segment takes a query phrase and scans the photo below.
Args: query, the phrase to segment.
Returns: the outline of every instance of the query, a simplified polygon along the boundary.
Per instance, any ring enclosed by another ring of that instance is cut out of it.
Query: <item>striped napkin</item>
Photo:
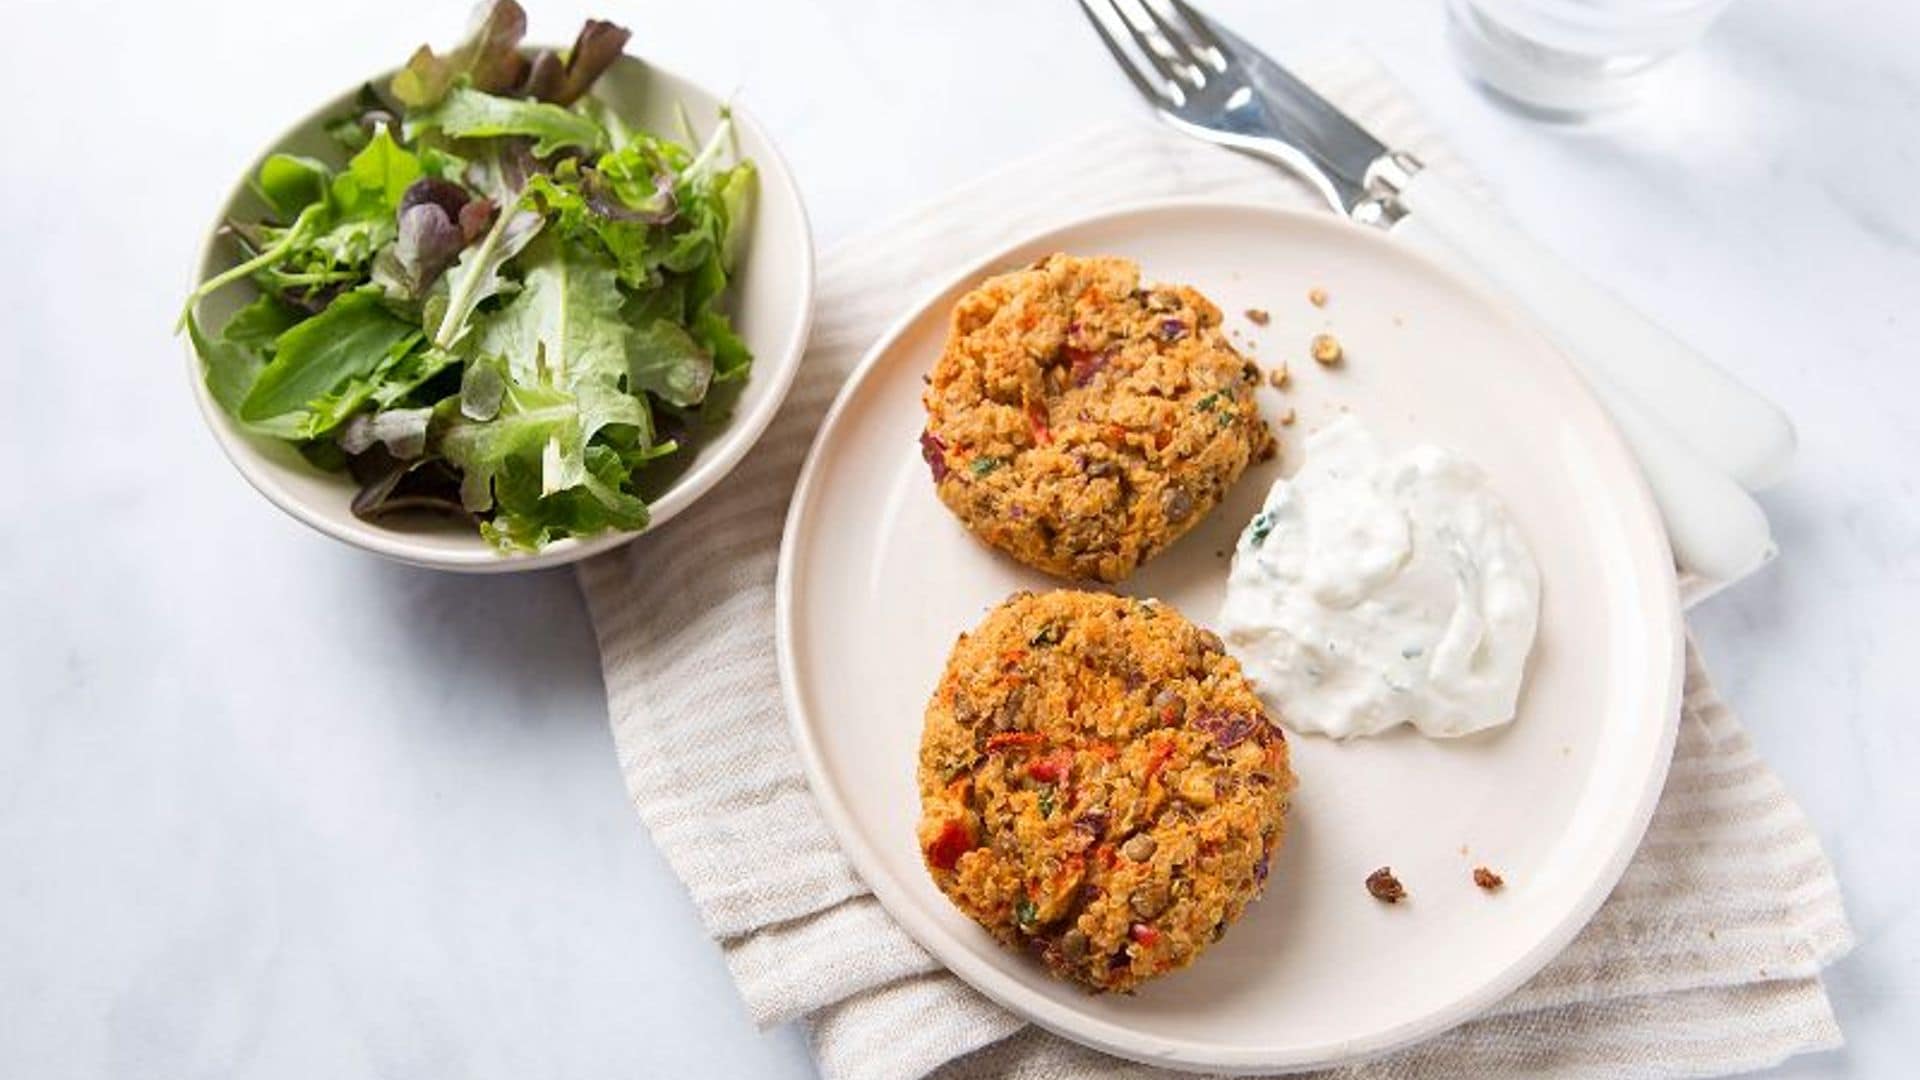
[[[672,523],[579,569],[600,646],[613,733],[634,807],[695,901],[759,1025],[801,1021],[827,1080],[1009,1076],[1051,1080],[1162,1074],[1109,1058],[1024,1024],[947,973],[885,914],[836,847],[813,803],[787,732],[773,647],[775,563],[785,509],[807,447],[839,384],[887,323],[961,264],[1050,223],[1103,206],[1176,195],[1252,198],[1315,207],[1315,196],[1270,168],[1142,123],[1098,131],[956,191],[895,226],[845,244],[822,260],[814,338],[787,404],[762,441],[725,483]],[[1561,957],[1487,1015],[1408,1051],[1329,1075],[1348,1077],[1698,1076],[1744,1071],[1842,1042],[1818,974],[1853,943],[1833,874],[1812,829],[1719,698],[1690,648],[1683,716],[1672,771],[1644,844],[1612,896]],[[1432,167],[1460,171],[1391,82],[1367,61],[1352,59],[1309,70],[1310,81],[1392,144],[1411,148]]]

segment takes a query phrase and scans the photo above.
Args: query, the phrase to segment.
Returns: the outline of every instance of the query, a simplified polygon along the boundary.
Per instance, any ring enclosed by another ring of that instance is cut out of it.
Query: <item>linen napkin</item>
[[[814,337],[783,412],[732,476],[684,515],[578,571],[597,633],[618,756],[636,810],[695,902],[759,1025],[801,1020],[827,1080],[1010,1076],[1050,1080],[1163,1074],[1105,1056],[1026,1025],[946,972],[887,916],[843,857],[815,808],[788,735],[773,645],[775,563],[785,510],[806,449],[843,378],[887,324],[958,266],[1029,231],[1099,207],[1173,195],[1237,197],[1316,207],[1308,189],[1269,167],[1142,122],[1099,130],[956,191],[893,226],[844,244],[821,261]],[[1719,698],[1690,647],[1682,723],[1670,778],[1644,843],[1609,901],[1562,955],[1485,1016],[1405,1052],[1328,1074],[1342,1077],[1703,1076],[1747,1070],[1841,1042],[1818,972],[1852,945],[1835,878],[1812,829]],[[1389,141],[1458,176],[1458,166],[1393,84],[1367,60],[1347,57],[1305,72],[1320,90]]]

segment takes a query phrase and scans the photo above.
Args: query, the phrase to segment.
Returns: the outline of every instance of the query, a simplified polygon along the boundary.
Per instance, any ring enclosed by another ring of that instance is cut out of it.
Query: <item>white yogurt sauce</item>
[[[1236,548],[1219,626],[1270,710],[1292,729],[1341,737],[1376,733],[1405,722],[1429,736],[1459,736],[1512,720],[1537,624],[1540,580],[1532,554],[1478,467],[1456,452],[1428,444],[1388,457],[1360,422],[1345,416],[1306,440],[1304,464],[1293,478],[1275,481],[1262,510],[1242,533]]]

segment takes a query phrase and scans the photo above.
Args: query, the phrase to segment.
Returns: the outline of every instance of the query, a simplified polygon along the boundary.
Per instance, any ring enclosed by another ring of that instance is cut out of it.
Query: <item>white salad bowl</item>
[[[681,471],[650,501],[650,528],[671,519],[719,482],[751,449],[780,407],[800,363],[811,321],[814,268],[810,230],[799,191],[774,144],[754,118],[736,105],[731,106],[740,155],[756,164],[759,183],[745,227],[745,240],[724,304],[755,360],[730,418],[701,433],[688,450],[691,463],[662,462]],[[189,343],[186,350],[190,379],[198,406],[223,451],[250,484],[279,508],[322,533],[368,551],[414,565],[474,573],[522,571],[574,562],[632,540],[639,532],[621,531],[553,542],[537,552],[503,553],[484,540],[471,522],[414,515],[388,523],[364,521],[349,509],[358,487],[345,473],[327,472],[307,462],[291,444],[247,432],[217,404],[205,383],[202,364]],[[632,127],[663,133],[680,131],[680,108],[703,133],[718,120],[724,100],[695,83],[649,62],[626,56],[602,74],[592,91]],[[323,130],[328,121],[353,112],[358,85],[306,117],[260,154],[222,205],[195,264],[195,284],[238,262],[235,249],[218,228],[226,220],[258,220],[267,210],[247,183],[269,153],[292,152],[338,161],[341,152]],[[201,324],[213,332],[255,294],[248,285],[236,284],[216,292],[198,306]],[[385,88],[392,71],[370,81]]]

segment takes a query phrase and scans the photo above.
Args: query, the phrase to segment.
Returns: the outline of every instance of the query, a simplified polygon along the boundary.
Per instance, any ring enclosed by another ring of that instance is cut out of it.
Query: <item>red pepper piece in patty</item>
[[[991,753],[1012,747],[1029,748],[1039,745],[1043,738],[1038,732],[999,732],[988,737],[984,748]]]
[[[1166,763],[1174,749],[1174,743],[1172,739],[1168,738],[1159,741],[1150,753],[1145,773],[1146,778],[1150,779],[1154,777]]]
[[[1036,445],[1044,446],[1052,443],[1052,435],[1048,422],[1048,414],[1045,405],[1039,402],[1029,401],[1026,406],[1026,414]]]
[[[1066,779],[1071,770],[1073,756],[1070,750],[1062,749],[1030,762],[1027,771],[1030,778],[1043,783],[1057,784]]]
[[[952,871],[962,855],[975,847],[974,838],[962,821],[950,819],[944,822],[932,843],[927,847],[926,856],[929,863],[941,871]]]

